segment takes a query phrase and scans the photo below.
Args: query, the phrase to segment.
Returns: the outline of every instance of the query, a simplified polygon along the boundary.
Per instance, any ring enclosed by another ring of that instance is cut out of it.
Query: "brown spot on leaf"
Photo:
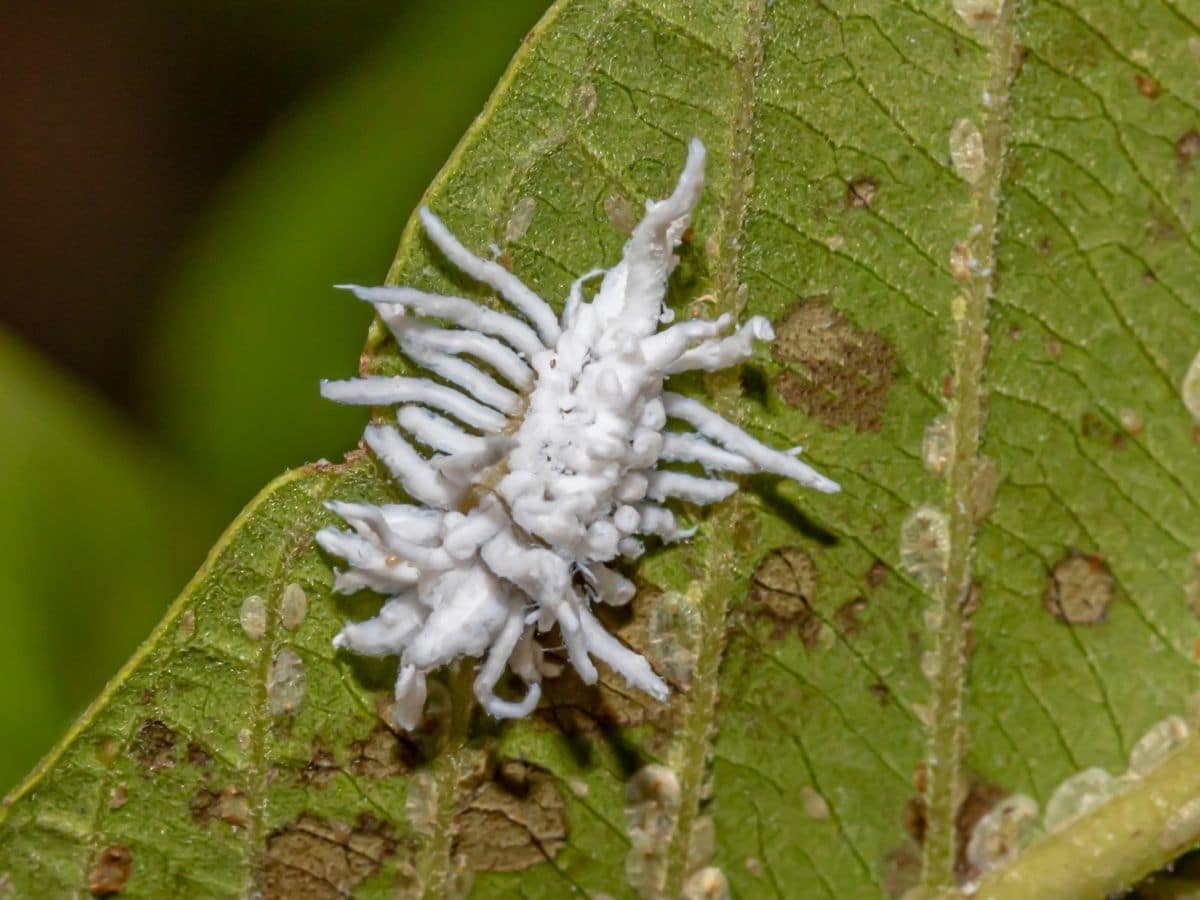
[[[684,691],[690,683],[697,653],[696,643],[699,626],[695,603],[679,591],[665,591],[644,579],[634,578],[636,594],[632,602],[621,608],[606,607],[598,611],[598,616],[625,644],[648,659],[661,676]],[[604,682],[622,695],[627,693],[624,679],[607,677]],[[740,522],[733,526],[735,533],[739,530]]]
[[[89,873],[88,882],[89,892],[96,897],[104,897],[119,893],[125,886],[131,876],[134,860],[131,851],[122,844],[112,844],[100,851]]]
[[[872,589],[877,588],[887,580],[889,573],[887,565],[881,560],[876,560],[866,574],[866,583]]]
[[[784,401],[833,426],[851,425],[859,432],[879,430],[894,376],[896,357],[895,349],[876,332],[857,330],[827,299],[817,298],[794,306],[776,325],[777,338],[772,345],[772,355],[786,369],[775,378],[774,384]]]
[[[955,817],[955,829],[957,834],[955,872],[961,883],[976,875],[966,857],[966,851],[971,835],[980,819],[999,802],[1012,793],[994,784],[986,781],[973,772],[966,772],[966,792],[957,809]],[[919,794],[909,801],[904,811],[904,827],[918,849],[923,845],[927,828],[926,807],[923,794],[926,788],[927,776],[926,766],[922,762],[914,769],[914,784]]]
[[[250,816],[249,800],[241,790],[231,785],[218,792],[205,789],[200,791],[189,806],[193,820],[202,824],[215,819],[236,827],[243,827],[248,823]]]
[[[612,753],[624,769],[636,766],[643,749],[651,753],[666,753],[670,747],[681,704],[672,702],[660,703],[648,698],[642,701],[626,688],[626,696],[602,685],[587,686],[573,678],[561,677],[546,680],[542,703],[535,714],[538,720],[554,731],[559,738],[566,741],[573,755],[581,762],[593,760],[600,749]],[[627,738],[628,728],[647,724],[651,728],[640,747]]]
[[[1113,426],[1105,419],[1091,412],[1082,414],[1080,421],[1080,430],[1083,436],[1091,440],[1110,445],[1116,449],[1122,449],[1126,446],[1128,439],[1127,434],[1122,430]]]
[[[665,748],[669,743],[674,714],[673,705],[660,703],[622,687],[619,679],[614,680],[603,672],[600,681],[594,685],[587,685],[571,675],[547,679],[543,684],[543,699],[535,714],[569,740],[575,742],[599,742],[617,738],[623,729],[649,724],[655,728],[655,735],[649,739],[649,746]]]
[[[852,179],[847,185],[845,201],[850,208],[864,209],[871,209],[878,192],[878,185],[875,179],[869,176],[863,175]]]
[[[268,839],[264,862],[263,895],[268,900],[339,900],[350,895],[356,886],[377,871],[385,859],[395,851],[396,843],[387,827],[368,816],[362,816],[354,827],[337,820],[328,820],[305,813],[295,821],[275,831]]]
[[[350,746],[352,756],[349,767],[354,774],[372,778],[386,778],[395,776],[411,769],[419,761],[420,755],[416,746],[408,740],[403,739],[387,727],[380,725],[365,739],[353,742]]]
[[[1073,551],[1053,566],[1043,597],[1043,605],[1046,610],[1062,622],[1073,625],[1086,625],[1095,624],[1104,620],[1109,607],[1116,598],[1116,588],[1115,581],[1102,557],[1094,555],[1089,556]]]
[[[1191,129],[1180,137],[1175,143],[1176,157],[1181,168],[1188,168],[1196,157],[1200,155],[1200,131]]]
[[[858,596],[848,601],[838,608],[834,615],[834,620],[839,630],[844,636],[851,637],[861,631],[863,624],[861,617],[870,604],[865,596]]]
[[[1139,72],[1134,74],[1134,80],[1138,91],[1146,98],[1153,100],[1159,97],[1161,90],[1160,86],[1156,80],[1150,76],[1144,73]]]
[[[765,556],[754,573],[746,611],[752,616],[772,621],[771,639],[779,640],[788,634],[798,634],[807,647],[813,648],[818,645],[822,623],[813,611],[812,602],[816,595],[818,575],[815,563],[809,554],[799,547],[787,546],[772,551]]]
[[[515,759],[508,759],[498,763],[491,778],[484,781],[472,792],[456,813],[453,855],[463,854],[471,868],[477,871],[519,871],[554,858],[566,844],[567,830],[565,803],[556,778],[541,767]]]
[[[566,670],[561,677],[551,677],[543,682],[543,698],[536,714],[572,742],[579,753],[589,753],[590,743],[606,743],[625,758],[634,752],[621,735],[622,730],[648,724],[654,731],[646,736],[646,746],[653,752],[665,752],[672,738],[681,704],[676,702],[661,703],[627,687],[625,681],[602,664],[598,683],[591,685],[583,684],[559,655],[552,653],[546,655],[546,663]],[[697,613],[684,594],[663,591],[648,581],[635,577],[636,597],[629,603],[618,608],[599,603],[593,610],[608,631],[649,661],[655,671],[672,685],[673,698],[681,697],[687,688],[695,658],[693,644],[696,628],[687,618]],[[544,643],[554,645],[553,637]]]
[[[153,771],[159,771],[173,768],[176,764],[175,748],[178,740],[178,733],[159,720],[147,720],[139,729],[130,746],[129,755],[143,765]]]
[[[201,769],[207,768],[211,763],[212,759],[211,755],[198,743],[194,741],[190,741],[187,746],[186,758],[189,765]]]

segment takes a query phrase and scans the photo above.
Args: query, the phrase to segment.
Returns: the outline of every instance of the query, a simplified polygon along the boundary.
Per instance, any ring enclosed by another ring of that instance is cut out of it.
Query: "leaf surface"
[[[1200,343],[1196,206],[1199,11],[1168,3],[967,2],[940,4],[563,0],[534,32],[426,199],[471,248],[494,245],[526,282],[557,304],[575,275],[615,259],[644,198],[666,193],[693,134],[709,146],[709,183],[670,293],[677,314],[763,314],[776,323],[777,342],[744,371],[678,382],[777,446],[804,445],[807,458],[844,484],[835,497],[755,478],[731,502],[700,518],[695,541],[651,554],[635,568],[641,591],[629,618],[610,622],[674,684],[672,703],[660,707],[609,682],[586,690],[568,675],[551,682],[535,717],[502,727],[463,711],[470,671],[450,673],[420,740],[395,735],[378,721],[390,670],[331,654],[327,643],[342,619],[371,609],[370,598],[331,599],[329,564],[310,545],[322,497],[381,496],[390,490],[367,460],[294,474],[251,509],[133,667],[12,805],[0,832],[0,871],[79,888],[118,844],[132,855],[131,896],[189,882],[217,894],[307,890],[483,896],[722,896],[857,897],[948,892],[983,875],[981,895],[1099,896],[1123,887],[1197,841],[1200,815],[1186,754],[1161,765],[1141,736],[1168,716],[1184,714],[1195,683],[1196,616],[1187,601],[1200,547],[1197,429],[1181,388]],[[1115,796],[984,875],[1011,840],[966,852],[981,816],[1018,793],[1060,813],[1063,780],[1095,766],[1121,776],[1136,749],[1139,763]],[[451,273],[409,223],[390,281],[487,299]],[[271,710],[271,689],[296,670],[285,649],[303,662],[307,688],[297,711]],[[246,595],[267,601],[267,637],[251,644],[236,623]],[[309,616],[294,633],[280,626],[285,587],[304,588]],[[169,766],[145,764],[148,721],[174,734]],[[376,327],[363,366],[384,373],[403,365]],[[332,854],[320,871],[285,848]],[[196,631],[182,640],[176,623],[190,610]],[[189,743],[200,744],[209,768],[189,762]],[[1119,840],[1135,820],[1141,839]]]

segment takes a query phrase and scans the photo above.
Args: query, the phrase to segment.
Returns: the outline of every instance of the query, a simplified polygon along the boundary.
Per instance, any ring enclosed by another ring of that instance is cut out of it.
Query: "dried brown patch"
[[[797,634],[810,649],[819,643],[822,622],[814,613],[812,605],[818,587],[818,573],[815,563],[809,554],[800,547],[786,546],[772,551],[765,556],[754,573],[746,610],[752,617],[765,618],[772,623],[771,638],[777,641],[789,634]]]
[[[651,752],[665,751],[675,729],[682,704],[671,701],[663,704],[632,688],[601,664],[599,681],[594,685],[583,684],[559,654],[549,653],[545,661],[564,670],[562,676],[544,680],[542,700],[535,715],[574,743],[584,753],[588,743],[622,743],[621,730],[648,724],[654,731],[645,738]],[[599,603],[593,610],[608,631],[649,661],[654,670],[672,685],[673,700],[686,694],[696,657],[691,643],[697,630],[686,618],[697,613],[681,594],[665,592],[651,582],[635,577],[637,593],[630,603],[618,608]],[[554,635],[544,643],[555,645]]]
[[[1073,551],[1053,566],[1043,597],[1043,607],[1057,619],[1070,625],[1089,625],[1104,621],[1110,606],[1116,598],[1116,583],[1102,557]]]
[[[1145,97],[1152,100],[1156,99],[1160,96],[1161,90],[1160,86],[1156,80],[1150,76],[1144,73],[1139,72],[1134,74],[1134,79],[1137,90]]]
[[[89,873],[88,882],[89,892],[96,897],[105,897],[118,893],[123,890],[131,875],[134,861],[131,851],[122,844],[112,844],[100,851]]]
[[[175,749],[180,735],[160,720],[147,720],[139,729],[132,742],[128,752],[132,758],[153,771],[159,771],[174,768],[176,761]]]
[[[205,789],[198,793],[190,805],[190,810],[193,820],[200,824],[206,824],[214,819],[236,827],[243,827],[248,823],[251,811],[248,798],[241,790],[231,785],[218,792]]]
[[[544,769],[521,760],[509,759],[499,763],[490,777],[471,792],[456,813],[452,855],[463,855],[471,868],[477,871],[519,871],[554,858],[566,844],[567,826],[565,803],[556,778]]]
[[[668,742],[674,716],[672,704],[643,699],[639,693],[622,685],[618,680],[610,685],[604,675],[597,685],[587,685],[568,673],[560,677],[547,679],[543,684],[543,699],[535,714],[569,739],[600,741],[622,729],[651,723],[657,735],[649,740],[652,746]]]
[[[773,358],[787,368],[773,380],[783,400],[832,426],[851,425],[859,432],[879,430],[895,376],[896,351],[879,333],[857,329],[824,297],[795,304],[775,327],[777,337],[772,346]]]
[[[362,816],[354,827],[337,820],[328,820],[305,813],[295,821],[274,832],[268,839],[263,872],[264,897],[268,900],[335,900],[349,896],[357,885],[378,871],[384,860],[395,852],[396,842],[387,827],[368,816]]]
[[[420,755],[415,745],[399,736],[387,727],[380,725],[374,729],[368,737],[362,740],[353,742],[350,746],[352,756],[349,768],[354,774],[370,778],[384,778],[393,777],[411,769],[419,762]]]
[[[863,175],[852,179],[847,185],[845,200],[848,207],[860,209],[867,209],[871,208],[878,194],[878,182],[870,176]]]

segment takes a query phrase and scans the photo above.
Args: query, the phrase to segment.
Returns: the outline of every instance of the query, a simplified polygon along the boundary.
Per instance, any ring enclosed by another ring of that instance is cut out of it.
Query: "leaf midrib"
[[[953,348],[953,393],[949,401],[952,426],[951,452],[946,475],[947,560],[945,574],[933,597],[938,623],[932,636],[936,667],[931,678],[931,697],[924,801],[926,813],[922,884],[933,890],[955,887],[955,866],[959,848],[956,821],[961,794],[963,748],[966,728],[963,715],[967,660],[967,635],[973,579],[973,553],[979,518],[974,499],[975,483],[981,462],[980,443],[984,420],[983,402],[989,300],[995,288],[996,236],[1009,127],[1008,118],[1009,93],[1015,72],[1015,0],[1005,0],[991,28],[985,92],[980,103],[984,160],[981,175],[972,187],[970,227],[965,240],[972,263],[970,276],[950,303],[955,332]]]
[[[672,746],[671,760],[679,775],[682,801],[667,857],[666,897],[681,896],[691,852],[692,839],[716,727],[720,664],[724,653],[728,606],[739,548],[732,539],[746,511],[739,492],[710,517],[708,528],[723,539],[706,541],[701,567],[703,587],[698,605],[699,629],[696,666],[687,696],[683,725]],[[721,251],[711,280],[719,312],[737,315],[743,225],[754,183],[753,141],[756,85],[763,59],[766,0],[747,0],[743,9],[742,44],[735,57],[732,93],[734,113],[729,150],[731,174],[720,208]],[[714,409],[728,420],[736,422],[741,418],[743,392],[737,370],[727,370],[706,376],[705,385]]]

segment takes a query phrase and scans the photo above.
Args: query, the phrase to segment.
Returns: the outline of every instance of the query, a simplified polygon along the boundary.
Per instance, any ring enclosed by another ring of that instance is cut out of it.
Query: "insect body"
[[[334,584],[343,593],[369,587],[390,597],[377,617],[345,625],[333,644],[363,654],[400,656],[394,719],[410,730],[421,720],[428,672],[464,656],[485,657],[475,680],[475,695],[488,712],[503,719],[528,715],[540,699],[540,681],[557,670],[545,660],[537,637],[557,625],[570,663],[587,684],[598,679],[593,658],[603,661],[633,686],[662,701],[669,690],[645,659],[612,636],[592,613],[591,603],[626,604],[635,588],[611,563],[640,556],[646,536],[673,542],[692,534],[679,528],[667,500],[709,505],[731,495],[738,485],[715,475],[773,472],[825,492],[839,487],[790,454],[769,449],[695,400],[664,390],[664,379],[678,371],[723,369],[749,357],[756,341],[774,338],[769,321],[755,316],[731,334],[732,317],[674,323],[664,300],[669,275],[679,261],[674,254],[703,186],[705,149],[694,139],[677,186],[667,199],[649,203],[615,267],[587,273],[573,283],[561,317],[507,269],[471,254],[429,210],[419,211],[429,237],[458,269],[495,290],[513,310],[506,314],[463,299],[402,287],[350,288],[375,308],[409,358],[441,380],[396,375],[322,383],[322,395],[337,402],[397,407],[395,425],[370,425],[364,439],[417,505],[328,504],[353,530],[324,529],[316,536],[322,547],[349,563]],[[502,700],[493,691],[507,666],[528,685],[521,701]],[[595,299],[584,300],[583,284],[602,275]],[[703,476],[660,465],[674,462],[700,466]],[[665,430],[670,418],[691,430]],[[433,452],[418,453],[410,439]]]

